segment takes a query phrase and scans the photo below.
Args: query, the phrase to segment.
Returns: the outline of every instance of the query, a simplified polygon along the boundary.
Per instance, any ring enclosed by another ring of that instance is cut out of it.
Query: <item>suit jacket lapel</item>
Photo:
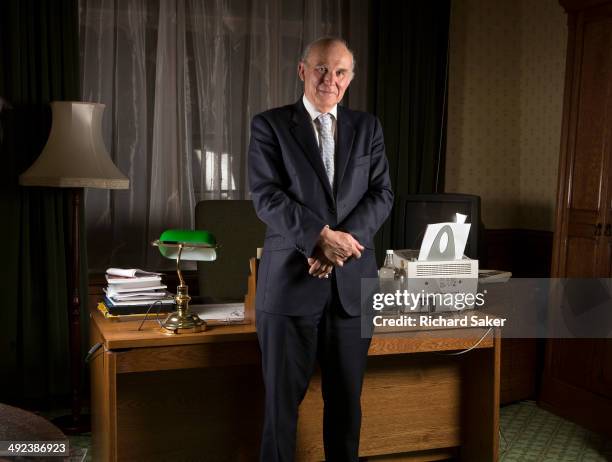
[[[317,145],[311,119],[303,105],[300,99],[294,106],[294,110],[292,120],[294,124],[291,128],[292,133],[308,159],[323,185],[325,190],[332,202],[335,200],[324,167],[319,148]]]
[[[350,120],[348,115],[341,106],[338,106],[337,142],[338,144],[336,152],[336,190],[338,190],[342,182],[350,156],[355,134],[355,130]]]

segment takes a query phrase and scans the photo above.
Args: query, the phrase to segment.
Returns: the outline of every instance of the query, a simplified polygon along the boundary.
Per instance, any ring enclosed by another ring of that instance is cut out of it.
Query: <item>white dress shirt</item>
[[[319,130],[317,118],[324,113],[317,110],[313,104],[309,101],[305,95],[303,95],[303,103],[308,113],[311,118],[312,124],[316,139],[316,140],[320,150],[321,146],[319,134]],[[336,128],[337,124],[337,103],[328,113],[332,115],[332,129],[335,141],[337,142],[337,132]]]

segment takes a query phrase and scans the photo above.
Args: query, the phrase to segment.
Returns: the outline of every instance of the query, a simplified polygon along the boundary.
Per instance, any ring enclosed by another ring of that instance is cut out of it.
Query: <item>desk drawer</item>
[[[138,348],[123,350],[113,350],[112,354],[116,357],[116,370],[117,374],[123,373],[142,372],[166,370],[204,368],[221,366],[252,365],[260,364],[260,356],[259,347],[256,341],[244,341],[246,342],[215,343]]]

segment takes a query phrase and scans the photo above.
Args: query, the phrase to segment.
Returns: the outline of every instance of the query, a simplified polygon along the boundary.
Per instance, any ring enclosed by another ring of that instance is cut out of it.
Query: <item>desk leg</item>
[[[499,435],[500,359],[501,343],[499,330],[495,330],[489,335],[494,335],[494,347],[474,350],[465,355],[463,391],[464,402],[462,433],[461,460],[472,462],[497,462],[499,455]]]
[[[92,358],[90,362],[91,394],[92,446],[92,453],[94,461],[113,462],[117,460],[116,409],[116,356],[111,352],[107,352],[101,349]],[[92,345],[102,340],[100,335],[96,328],[94,323],[91,323],[90,337]]]

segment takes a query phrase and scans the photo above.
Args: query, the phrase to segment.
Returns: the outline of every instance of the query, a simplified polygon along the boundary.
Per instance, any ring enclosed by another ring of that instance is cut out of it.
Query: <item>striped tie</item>
[[[334,184],[334,161],[335,145],[332,128],[332,115],[328,113],[319,115],[318,119],[319,123],[319,131],[321,142],[321,153],[324,166],[330,184],[333,190]]]

